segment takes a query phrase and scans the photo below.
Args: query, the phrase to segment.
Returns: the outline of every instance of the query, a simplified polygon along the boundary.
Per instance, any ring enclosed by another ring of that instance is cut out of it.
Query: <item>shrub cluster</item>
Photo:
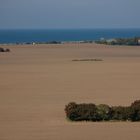
[[[106,39],[99,40],[95,41],[95,43],[100,44],[113,45],[134,45],[135,46],[140,45],[139,42],[139,38],[135,38],[137,37],[133,38],[119,38],[106,40]]]
[[[113,106],[111,107],[107,105],[103,104],[98,105],[92,104],[87,104],[83,103],[81,104],[77,104],[74,102],[72,102],[65,106],[65,110],[67,118],[71,120],[72,121],[108,121],[112,120],[125,121],[140,121],[140,100],[137,100],[129,106],[126,107],[122,106]]]
[[[10,52],[10,49],[8,49],[0,48],[0,52]]]

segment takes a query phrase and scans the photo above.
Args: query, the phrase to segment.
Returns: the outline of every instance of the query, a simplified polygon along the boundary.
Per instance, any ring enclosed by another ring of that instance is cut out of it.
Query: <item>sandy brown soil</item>
[[[105,103],[111,105],[128,105],[135,100],[140,98],[140,47],[124,47],[116,46],[116,47],[91,44],[66,44],[62,45],[53,45],[5,46],[3,47],[12,49],[10,53],[0,53],[0,140],[140,140],[140,123],[122,122],[102,122],[98,123],[86,122],[80,122],[76,123],[70,122],[65,118],[64,108],[66,104],[72,101],[79,103],[83,102],[87,103],[91,102],[96,104]],[[91,59],[96,58],[100,58],[105,61],[93,62],[74,62],[73,59],[87,59],[87,58]]]

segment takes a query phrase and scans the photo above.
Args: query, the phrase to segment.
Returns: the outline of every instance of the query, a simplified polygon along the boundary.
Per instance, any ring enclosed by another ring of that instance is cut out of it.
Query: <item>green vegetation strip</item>
[[[126,45],[135,46],[139,46],[140,44],[140,37],[136,37],[134,38],[123,38],[109,39],[103,39],[95,41],[95,43],[99,44],[114,45]]]
[[[96,59],[74,59],[71,61],[104,61],[102,59],[98,59],[94,58]]]
[[[91,103],[92,104],[88,104],[82,103],[83,104],[78,104],[74,102],[72,102],[65,106],[65,110],[66,116],[69,120],[74,121],[108,121],[140,121],[140,100],[137,100],[129,106],[113,106],[111,107],[105,104],[96,105]]]

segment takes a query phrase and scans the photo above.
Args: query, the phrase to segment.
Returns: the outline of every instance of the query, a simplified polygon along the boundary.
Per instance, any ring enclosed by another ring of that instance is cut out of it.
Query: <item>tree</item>
[[[108,105],[102,104],[101,104],[97,106],[97,109],[99,120],[109,120],[110,118],[111,109]]]
[[[137,100],[131,104],[132,113],[131,118],[132,121],[140,121],[140,100]]]

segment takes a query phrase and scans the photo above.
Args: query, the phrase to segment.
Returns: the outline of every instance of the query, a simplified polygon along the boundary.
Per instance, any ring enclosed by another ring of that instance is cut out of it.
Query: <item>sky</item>
[[[0,0],[0,29],[36,29],[62,29],[89,28],[140,28],[140,0]]]

